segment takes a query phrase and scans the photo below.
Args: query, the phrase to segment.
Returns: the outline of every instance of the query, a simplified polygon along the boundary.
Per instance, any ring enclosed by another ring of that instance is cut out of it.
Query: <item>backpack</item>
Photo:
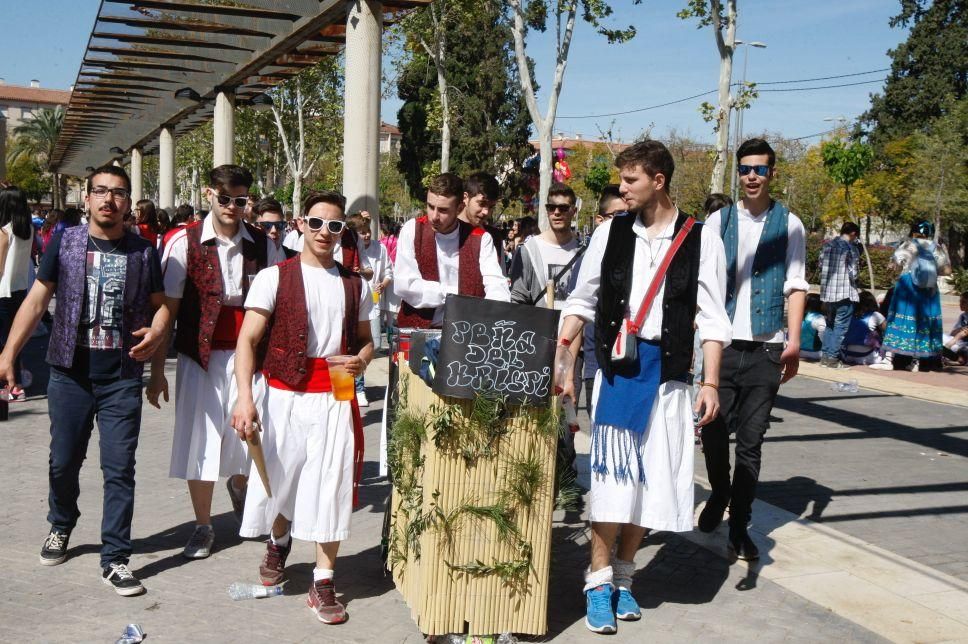
[[[936,288],[938,279],[937,266],[933,253],[935,246],[933,242],[927,245],[923,245],[916,242],[917,246],[917,256],[912,263],[911,270],[912,279],[915,285],[919,288],[932,290]]]

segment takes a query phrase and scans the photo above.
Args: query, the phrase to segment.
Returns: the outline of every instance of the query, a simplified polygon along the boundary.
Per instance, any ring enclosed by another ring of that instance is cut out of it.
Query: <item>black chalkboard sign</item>
[[[492,393],[504,397],[513,404],[546,405],[552,390],[553,364],[560,311],[451,294],[446,300],[440,352],[432,391],[440,395],[469,399],[480,393]]]

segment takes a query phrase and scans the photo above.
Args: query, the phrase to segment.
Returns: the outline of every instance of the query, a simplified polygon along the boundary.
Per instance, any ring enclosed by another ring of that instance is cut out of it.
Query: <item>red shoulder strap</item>
[[[634,334],[639,331],[664,279],[666,273],[675,255],[684,242],[686,237],[691,230],[695,222],[694,217],[688,217],[681,227],[664,257],[662,262],[657,270],[638,310],[634,321],[631,326],[631,330]]]

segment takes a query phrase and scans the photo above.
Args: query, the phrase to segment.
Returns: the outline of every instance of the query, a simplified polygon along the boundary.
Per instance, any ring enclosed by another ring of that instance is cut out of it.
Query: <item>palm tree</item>
[[[24,157],[29,157],[35,159],[45,168],[49,168],[54,149],[61,132],[63,125],[65,113],[63,107],[59,105],[53,108],[47,108],[36,111],[31,119],[17,126],[13,131],[14,141],[10,151],[10,162],[15,162]],[[52,205],[56,208],[63,207],[62,182],[59,173],[53,172],[52,177]]]

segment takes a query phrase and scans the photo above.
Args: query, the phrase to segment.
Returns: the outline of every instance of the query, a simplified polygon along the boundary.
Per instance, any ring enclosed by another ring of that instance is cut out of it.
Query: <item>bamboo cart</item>
[[[467,400],[439,396],[412,370],[400,354],[399,359],[399,403],[388,446],[388,458],[393,482],[388,561],[394,580],[420,630],[431,635],[466,632],[476,634],[507,632],[542,635],[547,631],[548,586],[556,438],[560,421],[554,407],[506,406],[501,401],[485,396]]]

